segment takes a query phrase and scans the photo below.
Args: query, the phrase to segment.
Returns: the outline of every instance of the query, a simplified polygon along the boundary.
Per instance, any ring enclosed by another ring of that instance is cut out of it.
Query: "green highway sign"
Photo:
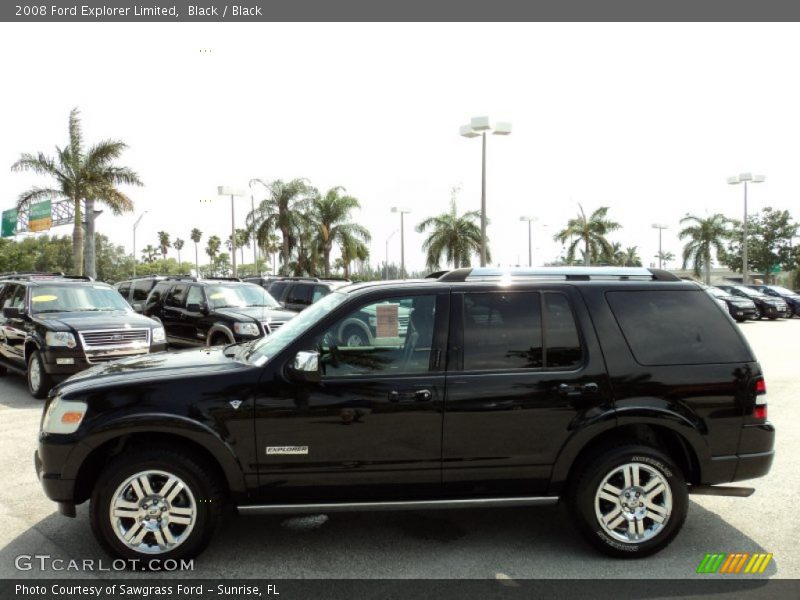
[[[52,227],[52,216],[51,201],[47,200],[30,206],[29,219],[29,230],[35,232],[47,230]]]
[[[2,226],[1,237],[10,237],[15,235],[17,224],[17,209],[10,209],[2,212]]]

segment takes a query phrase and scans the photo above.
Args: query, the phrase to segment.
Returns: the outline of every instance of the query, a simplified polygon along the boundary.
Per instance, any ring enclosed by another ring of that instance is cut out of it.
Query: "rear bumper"
[[[714,456],[703,470],[701,484],[722,484],[756,478],[766,475],[770,470],[774,457],[775,427],[769,422],[756,424],[743,425],[740,436],[739,449],[736,455],[722,456]]]

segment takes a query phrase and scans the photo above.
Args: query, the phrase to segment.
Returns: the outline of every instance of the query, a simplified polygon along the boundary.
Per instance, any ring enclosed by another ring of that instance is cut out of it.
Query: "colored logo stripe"
[[[773,556],[771,553],[756,553],[751,555],[750,553],[707,553],[704,557],[697,569],[696,573],[711,574],[715,573],[724,574],[759,574],[764,573]]]

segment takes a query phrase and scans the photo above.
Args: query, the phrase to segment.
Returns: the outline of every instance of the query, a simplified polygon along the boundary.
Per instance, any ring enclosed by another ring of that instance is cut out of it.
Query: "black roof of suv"
[[[0,277],[0,306],[3,312],[0,316],[0,370],[9,369],[26,374],[29,390],[34,397],[43,398],[55,383],[96,364],[128,356],[136,356],[164,350],[166,346],[162,328],[152,320],[135,314],[116,291],[108,284],[92,281],[91,277],[30,273],[26,274],[10,274]]]
[[[180,346],[217,345],[252,340],[272,333],[296,314],[285,310],[261,287],[232,278],[211,278],[199,280],[194,278],[168,278],[157,283],[149,294],[143,309],[144,314],[154,318],[163,323],[169,343]]]
[[[336,511],[542,505],[566,502],[571,519],[589,543],[608,555],[629,558],[654,554],[675,539],[687,515],[690,493],[748,496],[753,489],[716,486],[766,475],[772,465],[775,429],[768,420],[763,372],[739,328],[701,288],[663,271],[635,268],[555,268],[505,272],[494,269],[458,269],[435,279],[362,283],[335,290],[267,337],[239,345],[159,355],[157,364],[131,358],[62,386],[48,405],[35,464],[46,492],[68,516],[90,496],[94,531],[102,546],[115,556],[188,558],[207,545],[226,501],[238,507],[239,514],[313,513]],[[57,419],[66,409],[88,415],[62,428]],[[85,472],[84,463],[94,468],[80,483],[62,474]],[[366,326],[369,336],[351,335]]]

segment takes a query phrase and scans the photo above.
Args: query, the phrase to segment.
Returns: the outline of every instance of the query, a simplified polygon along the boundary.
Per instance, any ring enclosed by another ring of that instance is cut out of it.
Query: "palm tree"
[[[143,259],[143,262],[150,263],[154,262],[158,254],[158,250],[149,243],[145,248],[141,250],[142,255]]]
[[[201,239],[203,234],[199,229],[193,228],[190,234],[190,240],[194,243],[195,247],[195,255],[196,269],[195,273],[199,278],[199,271],[198,250],[197,246]]]
[[[181,268],[181,261],[180,254],[181,250],[184,246],[184,240],[180,239],[181,238],[176,238],[172,245],[177,250],[178,256],[178,267],[179,273]]]
[[[251,239],[250,229],[236,229],[236,246],[240,249],[240,253],[241,259],[240,264],[244,265],[244,250],[245,246],[250,247]]]
[[[258,207],[247,216],[247,227],[256,232],[256,238],[261,247],[266,244],[270,234],[276,230],[280,231],[282,236],[282,246],[281,253],[282,259],[281,274],[288,275],[291,247],[290,240],[294,226],[308,204],[309,198],[316,191],[303,179],[295,179],[288,182],[277,180],[268,183],[259,179],[255,180],[267,189],[269,196],[260,203]]]
[[[170,238],[170,234],[164,231],[160,231],[156,234],[158,235],[160,251],[164,260],[166,259],[168,250],[171,245]]]
[[[469,211],[460,215],[458,214],[454,188],[451,194],[450,211],[433,217],[429,217],[417,225],[416,231],[420,233],[430,231],[421,248],[426,252],[426,266],[433,271],[438,269],[444,255],[446,263],[451,263],[454,268],[467,267],[471,265],[471,254],[480,254],[481,242],[481,234],[480,225],[475,223],[480,219],[480,211]],[[487,242],[486,257],[488,262],[492,261]]]
[[[369,259],[369,248],[357,237],[347,235],[342,239],[341,248],[342,253],[341,260],[344,272],[344,277],[349,279],[350,273],[350,263],[356,260],[363,261]]]
[[[215,274],[215,259],[220,249],[222,242],[218,236],[215,235],[210,237],[207,242],[206,252],[210,259],[210,263],[212,268],[212,273]]]
[[[323,196],[318,196],[312,199],[312,212],[317,230],[317,242],[321,251],[325,277],[330,277],[331,271],[330,257],[334,244],[342,244],[344,239],[349,236],[368,243],[372,238],[368,230],[360,224],[350,222],[350,212],[354,209],[360,209],[360,203],[355,197],[342,194],[346,190],[342,187],[333,187]]]
[[[74,217],[73,236],[73,270],[80,275],[84,273],[84,245],[86,245],[86,273],[95,277],[94,235],[95,202],[100,202],[108,206],[115,215],[133,211],[133,201],[117,188],[120,184],[143,185],[136,173],[127,167],[116,166],[114,163],[128,146],[121,141],[105,140],[87,149],[84,147],[78,108],[72,108],[69,119],[69,141],[64,148],[56,147],[56,158],[48,156],[41,152],[35,154],[23,153],[11,167],[12,171],[31,171],[37,174],[50,176],[56,181],[52,187],[34,187],[20,194],[17,201],[17,210],[25,210],[32,204],[45,199],[67,199],[72,205]],[[82,224],[84,218],[84,202],[86,218],[86,243]]]
[[[276,254],[281,250],[281,241],[278,236],[273,233],[269,235],[265,243],[261,246],[265,253],[271,256],[271,260],[272,266],[271,271],[274,275],[276,272]]]
[[[623,253],[622,260],[622,265],[629,267],[641,267],[642,263],[640,258],[638,254],[638,249],[637,245],[632,247],[627,247]]]
[[[679,232],[679,239],[690,238],[684,247],[682,255],[684,270],[690,261],[695,275],[699,276],[702,268],[704,274],[704,282],[710,285],[710,272],[712,261],[711,253],[713,248],[718,256],[724,253],[723,241],[729,238],[731,233],[728,227],[732,221],[721,214],[717,213],[705,219],[697,216],[687,214],[679,223],[688,225]]]
[[[607,234],[620,228],[620,224],[606,219],[609,207],[600,207],[587,217],[580,203],[577,217],[569,220],[566,228],[555,235],[553,239],[563,244],[570,240],[567,256],[570,263],[574,258],[577,247],[582,241],[584,265],[589,267],[592,259],[597,259],[597,257],[613,255],[611,245],[606,238]]]
[[[672,252],[666,251],[662,251],[659,253],[657,253],[653,256],[658,260],[659,260],[663,267],[666,268],[667,263],[675,260],[675,256]]]

